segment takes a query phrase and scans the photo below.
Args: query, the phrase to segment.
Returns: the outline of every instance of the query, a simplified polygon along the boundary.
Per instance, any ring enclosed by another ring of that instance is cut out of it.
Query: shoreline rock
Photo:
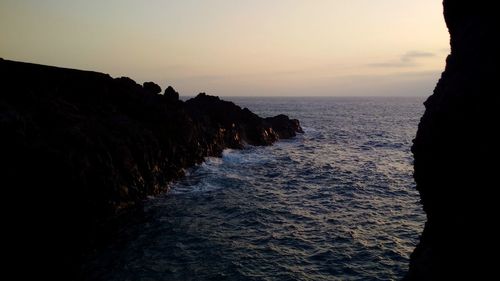
[[[0,59],[1,90],[0,101],[0,166],[2,185],[18,211],[16,220],[24,224],[13,233],[24,240],[23,249],[34,253],[33,260],[41,261],[40,274],[70,280],[76,275],[82,252],[92,247],[107,233],[108,218],[122,214],[140,205],[146,197],[168,191],[168,183],[183,176],[183,170],[203,161],[206,156],[220,156],[224,148],[241,148],[245,145],[269,145],[281,138],[290,138],[301,131],[299,122],[283,115],[265,119],[232,103],[203,93],[185,102],[179,100],[179,94],[169,86],[161,96],[161,88],[151,81],[140,85],[128,77],[113,78],[107,74],[4,60]],[[33,229],[36,221],[43,221],[44,229]]]

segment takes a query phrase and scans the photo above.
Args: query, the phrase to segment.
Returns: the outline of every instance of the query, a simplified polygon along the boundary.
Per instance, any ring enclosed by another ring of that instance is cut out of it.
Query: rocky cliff
[[[8,228],[17,241],[22,241],[14,253],[22,255],[17,263],[38,269],[40,276],[63,277],[68,280],[77,273],[80,254],[107,233],[113,219],[137,206],[150,195],[155,195],[168,190],[169,182],[183,175],[183,170],[203,161],[205,156],[219,156],[224,148],[242,148],[245,144],[258,145],[269,145],[281,138],[289,138],[302,131],[298,122],[283,115],[263,119],[250,111],[215,97],[202,94],[186,102],[180,101],[178,93],[169,86],[162,95],[160,86],[150,82],[140,85],[128,78],[113,78],[105,74],[9,61],[0,59],[0,168],[3,197],[11,206],[13,222]]]
[[[422,203],[428,219],[419,244],[411,256],[410,270],[404,280],[495,280],[498,248],[499,205],[497,197],[500,150],[498,134],[500,130],[500,96],[495,86],[499,75],[499,45],[497,37],[500,25],[494,2],[484,1],[462,1],[444,0],[444,14],[451,38],[451,53],[448,57],[446,68],[433,93],[425,103],[426,111],[421,120],[413,147],[415,178]]]

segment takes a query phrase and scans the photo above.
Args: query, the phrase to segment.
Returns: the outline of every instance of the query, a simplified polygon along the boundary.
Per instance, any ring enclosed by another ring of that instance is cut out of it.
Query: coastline
[[[203,93],[185,102],[179,100],[179,94],[169,86],[162,96],[160,87],[150,81],[140,85],[127,77],[113,78],[106,74],[10,61],[1,59],[0,66],[3,90],[0,97],[1,169],[10,197],[27,207],[19,214],[19,221],[44,221],[44,233],[33,235],[30,224],[14,231],[15,236],[26,237],[26,249],[37,249],[34,253],[41,261],[40,272],[70,280],[79,270],[78,266],[82,253],[100,243],[118,221],[127,220],[127,212],[141,207],[141,202],[148,197],[168,191],[168,183],[183,176],[183,170],[203,161],[206,156],[220,156],[224,148],[240,149],[245,145],[270,145],[280,139],[290,138],[302,130],[298,121],[282,115],[270,118],[261,118],[247,109]],[[47,258],[46,252],[51,252],[55,258]]]

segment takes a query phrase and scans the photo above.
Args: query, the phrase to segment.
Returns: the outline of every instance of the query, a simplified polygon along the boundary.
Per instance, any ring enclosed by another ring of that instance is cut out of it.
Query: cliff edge
[[[414,176],[427,219],[419,244],[411,256],[410,269],[404,280],[488,280],[495,279],[498,248],[498,222],[499,206],[497,196],[500,150],[498,134],[500,127],[500,96],[495,89],[499,75],[499,44],[497,38],[499,27],[499,19],[493,2],[483,1],[462,1],[444,0],[444,14],[451,38],[451,53],[447,59],[446,68],[433,93],[425,103],[426,110],[421,120],[412,150],[414,157]]]

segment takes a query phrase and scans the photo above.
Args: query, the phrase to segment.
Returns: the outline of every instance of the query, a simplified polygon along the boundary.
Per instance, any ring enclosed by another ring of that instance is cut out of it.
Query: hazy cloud
[[[430,52],[416,51],[409,51],[401,56],[401,61],[406,62],[410,62],[418,58],[433,57],[435,56],[435,54]]]
[[[398,68],[413,67],[417,65],[413,62],[409,61],[395,61],[391,62],[375,63],[368,64],[369,67],[382,68]]]
[[[417,60],[421,58],[435,57],[434,53],[422,51],[409,51],[401,55],[399,60],[395,61],[391,61],[378,63],[372,63],[367,65],[371,67],[382,68],[396,68],[413,67],[418,66]]]

